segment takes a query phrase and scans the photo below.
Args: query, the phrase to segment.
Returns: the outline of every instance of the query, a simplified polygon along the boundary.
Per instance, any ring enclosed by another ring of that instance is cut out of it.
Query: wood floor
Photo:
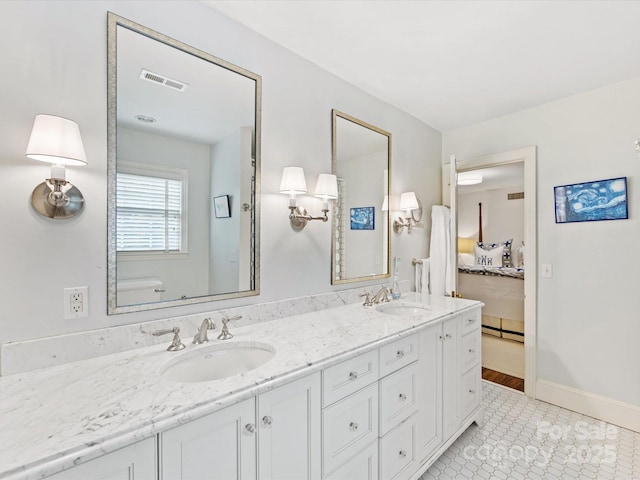
[[[524,379],[519,378],[482,367],[482,378],[485,380],[505,386],[519,391],[524,392]]]

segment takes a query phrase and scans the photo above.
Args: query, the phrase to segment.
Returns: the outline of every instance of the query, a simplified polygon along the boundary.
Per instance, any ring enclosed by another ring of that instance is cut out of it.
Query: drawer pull
[[[398,358],[402,358],[405,354],[404,350],[398,350],[397,352],[397,356]]]
[[[355,422],[351,422],[349,426],[352,431],[357,431],[358,427],[358,424]]]
[[[474,318],[469,318],[468,321],[469,324],[472,324],[476,322],[476,319]]]
[[[264,425],[269,426],[271,425],[273,421],[272,417],[268,416],[264,416],[262,419]]]
[[[249,423],[245,425],[245,430],[249,433],[251,434],[254,433],[255,429],[255,427],[253,424]]]
[[[475,353],[475,351],[476,350],[472,349],[467,350],[470,352],[468,353]]]
[[[349,374],[349,379],[352,380],[356,380],[358,377],[358,373],[354,371],[351,371]]]
[[[470,389],[467,391],[471,394],[475,394],[475,390]]]
[[[446,334],[445,337],[445,339],[449,339],[453,337],[449,334]]]
[[[403,393],[400,393],[399,396],[399,400],[401,401],[405,401],[407,399],[407,395]]]
[[[407,451],[401,450],[399,452],[399,457],[402,458],[406,458],[407,455],[406,452]]]

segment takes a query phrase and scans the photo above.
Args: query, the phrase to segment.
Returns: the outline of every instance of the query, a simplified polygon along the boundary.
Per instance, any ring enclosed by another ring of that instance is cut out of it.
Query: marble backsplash
[[[170,344],[172,335],[158,337],[150,335],[154,331],[179,326],[183,343],[191,342],[193,337],[205,317],[211,318],[216,323],[216,330],[209,332],[210,338],[215,338],[219,333],[223,315],[230,317],[241,315],[241,319],[229,322],[229,330],[233,333],[233,328],[316,311],[358,302],[362,293],[378,290],[376,286],[368,286],[334,292],[258,304],[182,316],[177,316],[139,323],[79,332],[71,334],[8,343],[0,346],[0,376],[4,376],[120,352],[163,343]],[[409,291],[409,281],[402,281],[401,286],[402,291]]]

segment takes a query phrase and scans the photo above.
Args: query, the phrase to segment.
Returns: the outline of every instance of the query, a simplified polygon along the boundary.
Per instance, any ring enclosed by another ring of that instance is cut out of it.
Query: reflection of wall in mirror
[[[383,150],[340,161],[339,171],[345,178],[350,179],[346,202],[348,208],[374,206],[376,223],[374,234],[370,231],[346,229],[343,233],[345,237],[345,269],[349,278],[381,274],[386,267],[386,263],[382,253],[385,248],[385,238],[381,226],[385,221],[387,212],[382,212],[381,208],[384,197],[385,188],[383,171],[387,168],[387,151]]]
[[[165,136],[118,127],[117,152],[120,160],[186,169],[189,171],[187,208],[188,216],[187,248],[188,254],[170,258],[159,255],[152,257],[135,256],[125,259],[124,255],[119,255],[117,269],[118,278],[126,279],[152,277],[161,279],[165,288],[164,299],[176,299],[184,295],[193,296],[206,295],[208,288],[208,235],[206,219],[209,213],[208,206],[194,200],[198,198],[207,198],[209,190],[209,146]]]
[[[250,127],[244,127],[227,137],[211,146],[211,173],[210,188],[212,196],[229,195],[231,218],[217,219],[212,209],[209,238],[209,279],[210,293],[214,294],[250,290],[250,246],[251,212],[242,210],[242,203],[251,204],[251,178],[253,171],[251,153],[253,131]]]

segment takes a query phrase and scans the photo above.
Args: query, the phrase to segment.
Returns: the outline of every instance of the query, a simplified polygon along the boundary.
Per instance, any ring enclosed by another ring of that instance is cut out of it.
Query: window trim
[[[188,255],[188,185],[189,173],[187,169],[151,164],[118,160],[116,175],[119,173],[160,178],[172,180],[178,180],[182,182],[181,203],[182,208],[181,221],[181,247],[179,251],[118,251],[116,245],[116,252],[119,261],[150,260],[159,259],[182,258]],[[115,188],[117,197],[117,178]],[[117,235],[117,219],[116,221],[116,237]],[[117,199],[116,201],[116,212],[117,210]]]

